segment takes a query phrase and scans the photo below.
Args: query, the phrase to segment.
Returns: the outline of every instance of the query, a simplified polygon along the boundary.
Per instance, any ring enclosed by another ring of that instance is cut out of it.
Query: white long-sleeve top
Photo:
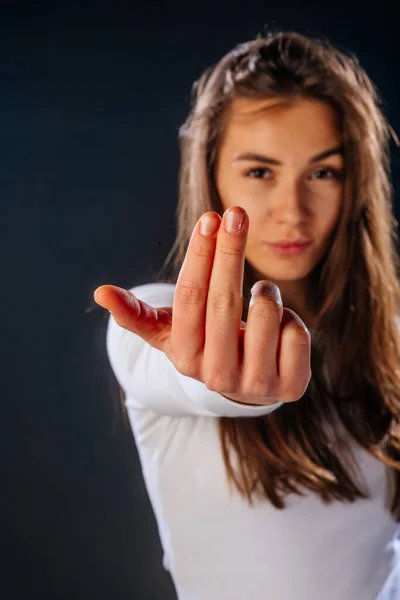
[[[142,467],[143,475],[157,522],[164,553],[164,565],[171,573],[180,600],[374,600],[389,573],[391,557],[387,547],[397,528],[388,509],[385,466],[354,444],[355,454],[370,494],[370,498],[348,503],[336,501],[327,505],[311,492],[303,496],[289,495],[286,509],[278,510],[266,499],[257,500],[253,506],[228,486],[218,435],[218,417],[256,417],[279,409],[279,404],[269,407],[241,405],[207,389],[205,385],[179,373],[163,352],[152,348],[139,337],[119,327],[111,316],[107,334],[107,348],[111,366],[126,396],[126,404]],[[174,285],[158,283],[132,288],[133,294],[155,307],[172,306]]]

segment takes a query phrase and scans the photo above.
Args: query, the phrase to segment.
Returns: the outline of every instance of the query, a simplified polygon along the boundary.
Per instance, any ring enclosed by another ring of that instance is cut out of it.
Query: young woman
[[[387,550],[400,514],[400,352],[397,319],[400,312],[395,227],[391,209],[388,149],[389,131],[374,86],[357,61],[324,42],[293,33],[276,33],[239,45],[203,74],[195,86],[190,114],[180,133],[182,156],[177,240],[173,251],[175,274],[170,283],[147,284],[128,291],[109,285],[96,289],[95,300],[111,311],[107,342],[111,365],[121,386],[164,549],[164,565],[171,572],[180,600],[356,600],[374,600],[388,577],[392,557]]]

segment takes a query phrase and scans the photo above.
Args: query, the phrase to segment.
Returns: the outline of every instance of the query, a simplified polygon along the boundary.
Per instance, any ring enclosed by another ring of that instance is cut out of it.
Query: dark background
[[[386,99],[384,109],[394,129],[400,133],[399,57],[394,4],[382,2],[358,10],[347,2],[311,4],[288,0],[274,4],[265,2],[176,4],[143,2],[133,6],[112,3],[79,9],[63,3],[1,3],[0,12],[0,134],[1,384],[0,437],[1,441],[0,540],[2,548],[0,594],[4,598],[169,600],[176,597],[169,576],[163,569],[157,531],[142,480],[133,437],[118,418],[116,389],[112,387],[104,343],[107,316],[92,301],[92,291],[103,282],[129,286],[153,279],[173,242],[178,162],[177,129],[186,116],[190,86],[204,68],[236,44],[263,31],[264,26],[296,30],[313,35],[325,35],[342,48],[356,53]],[[393,152],[394,182],[397,187],[398,149]]]

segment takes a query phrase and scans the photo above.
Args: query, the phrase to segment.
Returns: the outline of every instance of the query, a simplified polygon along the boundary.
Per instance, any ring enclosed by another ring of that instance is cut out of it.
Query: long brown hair
[[[395,484],[391,505],[392,513],[400,519],[400,344],[396,321],[400,308],[396,223],[392,213],[389,149],[390,128],[382,112],[377,90],[355,57],[342,53],[325,40],[314,39],[292,32],[278,32],[238,45],[204,73],[194,85],[190,114],[180,130],[181,157],[180,194],[177,212],[177,238],[162,272],[170,272],[175,280],[183,261],[194,225],[206,210],[223,211],[214,180],[214,168],[225,115],[230,104],[236,97],[259,98],[296,96],[316,98],[334,107],[339,118],[344,143],[346,180],[344,206],[331,245],[311,274],[312,304],[319,325],[312,337],[312,379],[301,401],[286,404],[267,416],[254,418],[219,418],[219,434],[228,479],[251,504],[255,494],[268,499],[278,508],[284,508],[287,493],[316,492],[326,503],[336,499],[349,502],[368,494],[358,474],[353,450],[355,442],[389,467]],[[254,282],[250,265],[246,261],[243,295],[243,320],[247,314],[251,287]]]

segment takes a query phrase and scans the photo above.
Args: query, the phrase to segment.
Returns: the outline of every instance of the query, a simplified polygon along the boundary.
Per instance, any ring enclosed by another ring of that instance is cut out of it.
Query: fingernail
[[[254,304],[256,297],[261,296],[268,297],[274,300],[279,306],[283,307],[283,305],[280,291],[278,287],[267,282],[263,281],[257,281],[251,289],[251,297],[249,305],[250,308]]]
[[[239,232],[243,225],[245,217],[244,213],[231,209],[226,212],[225,219],[225,228],[228,233],[234,233]]]
[[[218,228],[219,220],[215,215],[207,214],[201,218],[200,225],[200,233],[204,236],[209,237],[215,234]]]

